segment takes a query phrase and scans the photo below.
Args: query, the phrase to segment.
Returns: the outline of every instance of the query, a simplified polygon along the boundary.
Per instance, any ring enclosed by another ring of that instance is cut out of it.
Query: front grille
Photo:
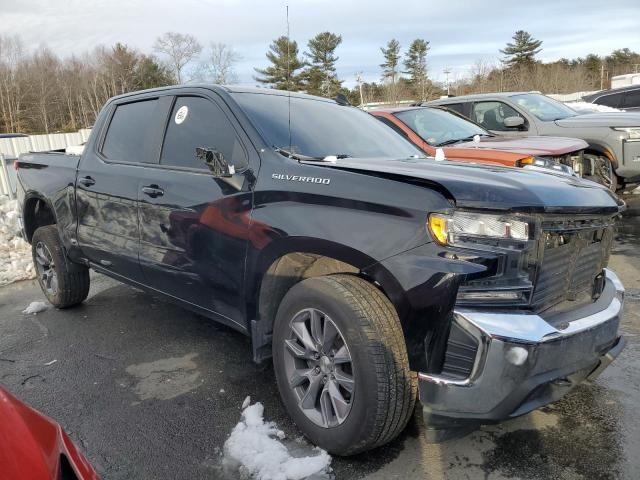
[[[531,304],[537,310],[543,310],[565,300],[575,300],[579,294],[593,288],[595,280],[607,263],[610,251],[613,234],[612,226],[608,225],[604,226],[601,222],[595,223],[580,221],[579,225],[562,225],[568,229],[563,230],[560,225],[546,225],[540,240],[541,244],[542,258],[538,270]]]

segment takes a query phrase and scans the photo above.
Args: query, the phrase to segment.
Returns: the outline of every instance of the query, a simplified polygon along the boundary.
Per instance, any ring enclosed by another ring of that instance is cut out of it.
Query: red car
[[[572,169],[575,163],[581,161],[583,151],[588,145],[584,140],[571,138],[539,136],[521,137],[503,137],[494,135],[482,127],[455,113],[441,108],[425,107],[405,107],[401,108],[378,109],[368,112],[398,132],[430,156],[435,156],[437,148],[443,148],[446,159],[461,161],[515,167],[536,166],[556,169],[557,165],[561,164]],[[474,142],[474,136],[479,140]]]
[[[0,480],[16,480],[20,479],[37,480],[89,480],[100,478],[88,461],[79,451],[67,435],[57,423],[18,400],[0,386]]]

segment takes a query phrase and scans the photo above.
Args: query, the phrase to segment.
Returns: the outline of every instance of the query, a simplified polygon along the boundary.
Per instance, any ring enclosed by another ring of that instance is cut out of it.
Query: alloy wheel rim
[[[288,384],[295,396],[298,406],[308,419],[320,427],[329,428],[338,426],[346,420],[351,410],[354,396],[355,382],[351,355],[341,332],[328,315],[315,308],[308,308],[296,313],[289,324],[289,334],[284,343],[284,353],[285,372]]]
[[[38,279],[43,289],[50,295],[55,295],[58,290],[58,280],[54,262],[51,253],[46,245],[39,241],[36,246],[35,264],[38,275]]]

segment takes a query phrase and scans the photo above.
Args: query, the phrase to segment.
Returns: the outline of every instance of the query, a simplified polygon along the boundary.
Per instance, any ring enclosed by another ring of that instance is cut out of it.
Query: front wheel
[[[297,284],[286,294],[279,307],[274,325],[273,354],[275,373],[281,397],[287,411],[301,430],[312,442],[333,454],[352,455],[385,444],[397,436],[404,428],[413,412],[416,395],[416,376],[409,369],[407,353],[400,321],[392,304],[374,285],[356,276],[339,274],[307,279]]]
[[[590,161],[591,171],[591,179],[596,182],[601,184],[610,190],[616,192],[618,185],[617,176],[614,170],[612,162],[604,155],[584,154],[585,160]]]
[[[67,308],[81,303],[88,295],[90,284],[89,271],[87,267],[70,262],[66,256],[55,225],[49,225],[38,228],[32,236],[32,254],[39,284],[48,301],[57,308]]]

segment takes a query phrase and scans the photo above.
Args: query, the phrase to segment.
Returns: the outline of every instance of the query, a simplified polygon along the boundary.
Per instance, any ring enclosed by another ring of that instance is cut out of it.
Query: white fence
[[[13,161],[17,158],[19,154],[29,152],[37,152],[61,149],[86,142],[92,129],[82,129],[77,132],[41,135],[33,135],[25,137],[0,138],[0,154],[4,155],[6,166],[0,165],[0,195],[8,195],[11,191],[15,191],[16,183],[15,172],[13,168]]]
[[[4,154],[6,158],[17,158],[19,154],[31,151],[34,152],[62,149],[72,145],[79,145],[87,141],[91,129],[81,129],[79,132],[42,135],[33,135],[26,137],[0,138],[0,153]]]

